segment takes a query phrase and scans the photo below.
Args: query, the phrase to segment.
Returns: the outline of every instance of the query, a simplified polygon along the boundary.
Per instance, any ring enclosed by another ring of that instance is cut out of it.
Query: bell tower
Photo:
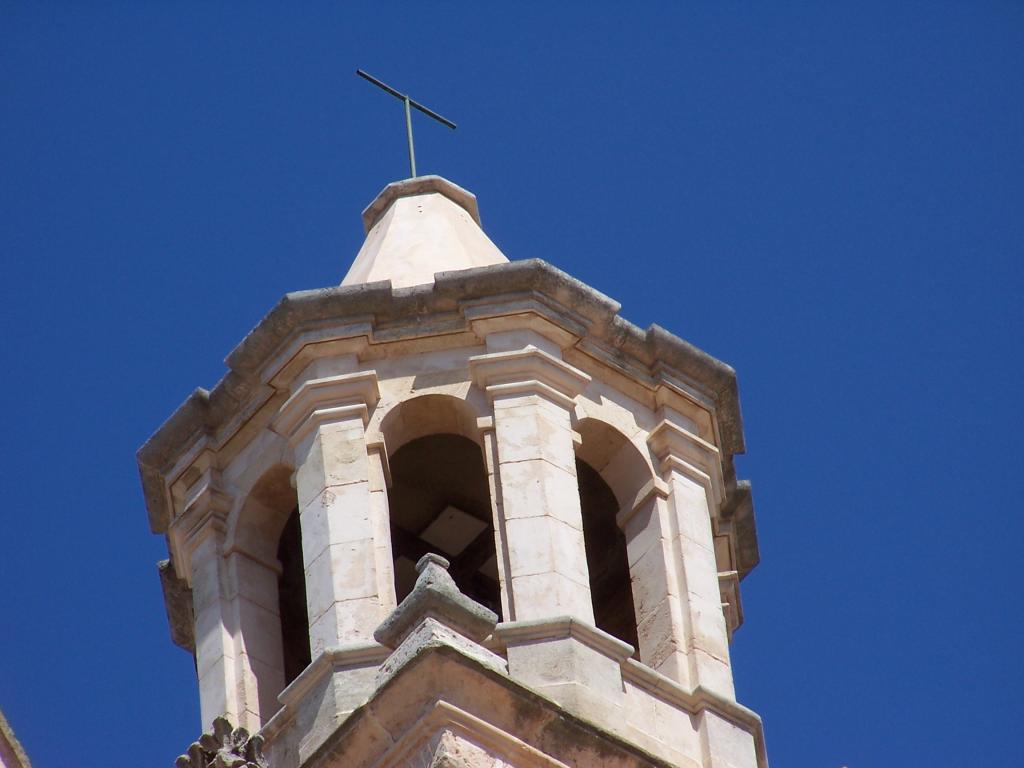
[[[728,643],[743,620],[739,584],[759,560],[750,487],[735,477],[733,456],[745,450],[734,370],[656,325],[644,331],[620,317],[618,303],[540,260],[509,261],[482,230],[475,196],[442,178],[427,175],[388,185],[362,214],[367,238],[340,286],[287,294],[227,357],[228,374],[211,390],[197,389],[138,451],[151,528],[167,538],[170,557],[160,567],[173,641],[195,654],[203,725],[216,727],[181,759],[196,768],[222,749],[246,764],[279,768],[361,766],[662,766],[754,768],[767,766],[760,718],[736,701]]]

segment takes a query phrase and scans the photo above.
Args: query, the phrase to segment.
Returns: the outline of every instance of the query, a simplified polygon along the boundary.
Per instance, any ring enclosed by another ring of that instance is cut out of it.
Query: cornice
[[[633,646],[595,627],[568,615],[550,618],[502,623],[495,628],[495,636],[504,647],[531,644],[537,642],[572,638],[607,657],[621,663],[633,655],[635,650]]]
[[[474,194],[446,179],[436,175],[426,175],[390,183],[386,186],[362,213],[364,231],[368,233],[395,201],[401,198],[432,193],[441,194],[454,202],[466,211],[478,226],[482,227],[476,198]]]
[[[704,485],[708,491],[712,504],[712,515],[716,514],[725,492],[722,469],[721,454],[717,447],[675,423],[669,418],[663,418],[649,434],[647,441],[655,455],[659,458],[663,472],[679,472]]]
[[[403,749],[415,736],[448,728],[472,737],[497,754],[514,756],[516,763],[537,768],[560,768],[576,749],[565,749],[566,755],[551,756],[550,750],[529,746],[530,734],[555,733],[554,742],[579,740],[587,750],[606,758],[609,763],[669,768],[672,764],[603,725],[572,712],[545,695],[450,645],[441,645],[425,649],[397,674],[374,691],[364,705],[354,710],[302,764],[314,768],[323,768],[352,760],[352,734],[372,723],[391,732],[398,732],[381,722],[380,714],[397,713],[404,718],[401,738],[389,742],[383,750],[366,742],[379,766],[386,748],[386,765],[406,764],[411,750]],[[478,705],[499,694],[506,700],[510,700],[519,719],[513,727],[499,727],[491,719],[481,719]],[[402,681],[409,679],[437,679],[440,683],[432,688],[408,687]],[[464,709],[467,699],[459,693],[472,690],[474,705]],[[420,713],[410,726],[409,711]]]
[[[157,563],[172,642],[190,653],[195,654],[194,615],[192,593],[185,580],[177,575],[175,566],[169,558]]]
[[[751,483],[747,480],[739,480],[721,507],[720,518],[731,522],[736,540],[737,566],[740,579],[744,578],[760,561]]]
[[[353,373],[308,380],[302,383],[283,405],[272,423],[273,430],[286,438],[293,447],[302,441],[310,431],[320,424],[341,420],[356,415],[360,417],[365,427],[369,420],[369,411],[375,407],[380,396],[376,371],[360,371]]]
[[[645,331],[619,316],[619,303],[543,261],[535,259],[437,274],[433,284],[392,291],[389,281],[288,293],[225,359],[229,371],[212,390],[196,389],[140,449],[137,456],[151,527],[155,532],[166,533],[170,512],[165,483],[167,472],[196,441],[215,438],[247,408],[247,402],[274,374],[267,366],[288,364],[284,352],[299,335],[315,329],[346,327],[346,331],[366,337],[369,343],[469,330],[470,318],[530,311],[545,317],[579,338],[576,346],[652,390],[668,379],[710,404],[716,418],[723,454],[743,453],[744,447],[735,373],[733,369],[655,324]]]
[[[625,659],[622,665],[623,678],[663,700],[673,704],[683,710],[696,714],[709,711],[748,728],[754,737],[756,754],[759,768],[767,768],[767,763],[762,720],[757,713],[733,700],[724,697],[701,686],[690,690],[642,663],[632,659]]]
[[[532,346],[521,350],[486,354],[469,358],[469,367],[474,383],[494,399],[499,397],[520,394],[539,394],[570,410],[573,406],[575,397],[582,393],[591,380],[590,376],[548,353]]]
[[[206,469],[189,490],[182,512],[171,521],[168,532],[169,550],[176,569],[190,587],[192,583],[191,561],[194,550],[210,535],[224,535],[227,531],[227,519],[233,504],[233,498],[221,489],[219,474],[215,469]]]
[[[336,670],[363,667],[378,667],[390,654],[392,650],[376,642],[366,642],[327,647],[278,695],[278,700],[288,708],[292,707],[304,697],[324,677]]]

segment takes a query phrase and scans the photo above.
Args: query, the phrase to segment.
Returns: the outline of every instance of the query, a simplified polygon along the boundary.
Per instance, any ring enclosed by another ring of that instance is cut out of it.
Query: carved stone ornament
[[[188,748],[187,753],[177,758],[174,768],[270,768],[262,753],[263,739],[259,734],[251,736],[245,728],[233,728],[230,722],[224,717],[218,717],[213,722],[213,732],[204,734]]]

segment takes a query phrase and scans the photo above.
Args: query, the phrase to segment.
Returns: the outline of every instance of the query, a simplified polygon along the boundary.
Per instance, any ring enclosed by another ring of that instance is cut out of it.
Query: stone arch
[[[237,620],[236,653],[246,699],[245,707],[259,723],[266,722],[279,708],[278,695],[310,662],[309,633],[297,496],[291,483],[292,467],[279,463],[267,469],[253,484],[233,519],[225,547],[229,576],[232,580]]]
[[[391,406],[380,422],[380,432],[385,441],[390,455],[412,440],[435,434],[450,434],[459,435],[480,444],[480,431],[477,425],[477,419],[485,414],[479,412],[468,399],[446,394],[424,394],[405,399]]]
[[[641,450],[625,435],[618,429],[602,419],[592,416],[588,416],[578,420],[575,426],[581,438],[577,451],[577,458],[585,462],[599,474],[614,494],[620,510],[630,509],[636,501],[636,496],[654,477],[652,466]]]
[[[228,551],[238,548],[271,564],[276,556],[276,545],[289,516],[297,505],[297,495],[291,484],[291,477],[294,470],[288,465],[278,463],[264,470],[244,495],[244,500],[233,517],[227,542]]]
[[[451,561],[450,573],[464,593],[500,613],[501,603],[489,478],[477,420],[480,414],[467,400],[452,395],[426,394],[397,403],[382,419],[380,429],[388,454],[389,473],[388,506],[397,600],[401,600],[415,581],[414,564],[426,552],[440,553]]]
[[[588,417],[579,420],[575,426],[581,438],[576,454],[583,523],[595,623],[599,628],[631,644],[639,652],[638,617],[634,602],[639,596],[637,579],[639,575],[631,572],[626,535],[617,523],[621,513],[631,511],[641,491],[653,476],[650,466],[638,448],[624,435],[614,427],[598,418]]]

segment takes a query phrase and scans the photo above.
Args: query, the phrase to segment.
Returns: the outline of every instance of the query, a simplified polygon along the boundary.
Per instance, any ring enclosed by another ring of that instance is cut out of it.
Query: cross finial
[[[404,94],[391,87],[360,69],[356,69],[356,74],[404,102],[411,177],[417,177],[416,169],[411,116],[411,109],[414,108],[453,130],[456,129],[456,125],[450,121]]]

